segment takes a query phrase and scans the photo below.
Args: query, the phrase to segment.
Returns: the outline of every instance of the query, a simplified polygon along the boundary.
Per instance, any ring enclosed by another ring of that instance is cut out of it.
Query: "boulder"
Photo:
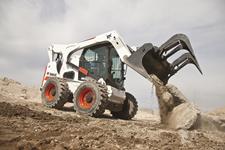
[[[167,124],[170,128],[177,129],[189,129],[194,128],[196,124],[200,117],[200,112],[198,108],[193,104],[188,102],[185,102],[173,108],[173,110],[168,114],[167,119]]]

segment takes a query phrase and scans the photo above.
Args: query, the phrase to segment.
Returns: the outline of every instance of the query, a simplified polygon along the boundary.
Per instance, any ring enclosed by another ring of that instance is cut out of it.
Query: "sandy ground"
[[[180,149],[225,149],[225,132],[211,129],[185,130],[173,130],[161,125],[159,115],[149,110],[139,110],[138,113],[134,119],[129,121],[114,119],[107,113],[101,118],[93,118],[86,116],[81,116],[75,113],[69,104],[63,111],[43,107],[41,103],[39,90],[34,87],[27,87],[15,81],[5,78],[0,78],[0,85],[0,149],[7,149],[11,150],[16,149],[54,149],[58,150],[67,149],[163,149],[167,150]],[[225,119],[225,108],[221,108],[207,114]]]

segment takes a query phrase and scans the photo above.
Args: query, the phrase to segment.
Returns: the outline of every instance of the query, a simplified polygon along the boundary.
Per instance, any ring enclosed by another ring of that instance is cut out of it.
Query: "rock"
[[[16,84],[20,85],[22,84],[14,80],[10,79],[6,77],[5,77],[1,80],[5,83],[2,85],[9,85],[11,83],[12,84]]]
[[[7,82],[4,80],[3,79],[4,83],[3,81],[2,85],[7,86],[9,86],[9,82]]]
[[[161,122],[171,128],[176,129],[189,129],[194,126],[199,118],[200,112],[193,104],[188,102],[188,100],[182,93],[178,88],[173,85],[169,84],[170,85],[163,85],[163,83],[155,76],[151,76],[151,80],[150,81],[155,85],[156,89],[156,93],[160,110],[160,114]]]
[[[168,118],[167,123],[170,128],[177,129],[190,129],[195,126],[196,122],[198,121],[200,116],[200,111],[191,103],[186,103],[188,102],[184,103],[183,103],[178,106],[177,106],[172,110],[168,116]]]
[[[164,92],[162,95],[162,99],[164,99],[164,102],[170,107],[174,105],[173,96],[168,92]]]
[[[28,99],[27,95],[25,94],[21,94],[19,97],[22,99]]]
[[[66,150],[67,148],[63,145],[65,144],[60,144],[56,145],[56,146],[54,150]]]
[[[166,87],[169,93],[173,96],[175,105],[179,105],[180,104],[188,101],[188,100],[178,88],[171,84],[167,84],[169,85],[166,85]]]
[[[22,90],[21,88],[21,92],[25,94],[27,93],[27,89],[25,88],[23,88]]]
[[[32,150],[30,149],[35,150],[37,149],[34,143],[29,141],[23,140],[19,142],[16,146],[17,149],[21,150],[25,149],[29,149]]]

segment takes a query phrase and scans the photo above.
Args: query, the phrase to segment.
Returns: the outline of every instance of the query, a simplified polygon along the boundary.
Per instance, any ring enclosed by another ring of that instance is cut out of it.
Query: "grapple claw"
[[[192,56],[195,57],[193,49],[189,40],[187,36],[183,34],[177,34],[173,36],[163,44],[159,47],[159,53],[161,56],[165,53],[166,53],[171,50],[172,54],[173,54],[179,51],[180,50],[185,50],[189,51]],[[172,49],[175,48],[175,51]]]
[[[186,53],[181,56],[174,61],[171,65],[171,75],[168,76],[172,76],[174,74],[186,65],[190,63],[194,64],[202,75],[202,72],[197,60],[194,53],[193,49],[189,40],[187,36],[183,34],[177,34],[173,36],[163,44],[159,47],[159,51],[160,57],[164,59],[165,60],[177,52],[181,50],[186,50],[190,53]],[[169,53],[166,52],[170,51],[169,52]]]
[[[202,72],[198,63],[196,59],[189,53],[184,53],[186,54],[183,54],[178,58],[171,64],[171,74],[170,72],[169,76],[175,75],[174,74],[188,64],[191,63],[195,65],[201,74],[202,74]]]
[[[185,66],[191,63],[195,65],[202,75],[202,72],[196,58],[190,42],[187,36],[183,34],[177,34],[173,36],[158,48],[158,47],[154,46],[150,43],[147,43],[142,46],[136,51],[132,53],[129,57],[124,57],[124,62],[140,74],[148,79],[150,74],[154,74],[165,84],[167,84],[169,78],[174,75],[174,74]],[[174,54],[181,50],[187,50],[188,52],[189,53],[185,53],[171,63],[168,62],[167,59]]]

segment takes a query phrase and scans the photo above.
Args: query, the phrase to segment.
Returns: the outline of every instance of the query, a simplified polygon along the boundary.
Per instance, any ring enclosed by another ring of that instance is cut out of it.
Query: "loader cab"
[[[92,77],[97,80],[101,78],[105,80],[107,85],[110,85],[116,88],[120,89],[124,89],[124,82],[125,78],[124,76],[125,74],[124,65],[120,59],[120,58],[114,47],[113,47],[111,43],[104,43],[85,48],[82,53],[79,62],[79,67],[81,67],[87,70],[88,72],[88,76]],[[79,72],[79,80],[82,80],[85,76],[83,73]]]

